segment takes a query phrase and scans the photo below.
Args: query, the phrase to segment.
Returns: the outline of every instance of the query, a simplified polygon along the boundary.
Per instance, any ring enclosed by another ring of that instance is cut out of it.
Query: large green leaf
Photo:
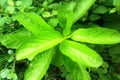
[[[30,31],[35,34],[39,34],[39,32],[43,31],[54,30],[51,26],[46,23],[38,14],[31,12],[27,13],[23,12],[25,13],[22,13],[16,16],[16,19],[26,28]]]
[[[49,67],[50,63],[55,52],[54,48],[51,49],[39,54],[36,56],[35,57],[31,63],[30,64],[28,68],[25,73],[24,80],[41,80],[43,76],[44,76]]]
[[[102,58],[93,50],[88,47],[84,45],[73,41],[67,40],[66,40],[62,42],[59,47],[62,53],[68,57],[72,60],[76,62],[80,65],[82,64],[87,66],[90,67],[99,67],[103,62]]]
[[[52,47],[56,45],[62,41],[64,40],[64,39],[59,32],[55,31],[54,32],[48,31],[44,31],[42,32],[41,30],[41,34],[35,35],[31,37],[32,38],[22,44],[18,49],[16,53],[16,59],[19,60],[31,57],[31,58],[38,54],[39,53]]]
[[[28,31],[28,30],[21,28],[23,29],[20,29],[12,33],[7,34],[3,35],[3,38],[2,36],[1,41],[2,45],[7,46],[5,47],[10,48],[17,49],[24,41],[29,40],[29,39],[32,35],[31,32]]]
[[[120,33],[118,31],[110,29],[98,27],[94,27],[90,28],[83,28],[79,29],[74,32],[73,33],[71,37],[71,39],[76,40],[74,41],[79,41],[84,42],[96,44],[111,44],[120,43]]]

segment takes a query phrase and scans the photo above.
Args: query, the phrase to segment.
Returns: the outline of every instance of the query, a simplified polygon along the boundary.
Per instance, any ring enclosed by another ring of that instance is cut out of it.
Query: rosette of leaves
[[[24,26],[25,28],[19,30],[13,33],[11,33],[3,35],[3,39],[0,42],[8,48],[12,48],[17,49],[16,52],[16,60],[22,60],[27,58],[32,61],[31,62],[29,66],[24,75],[24,80],[41,80],[45,74],[49,67],[49,66],[53,61],[52,59],[54,58],[54,62],[56,62],[58,66],[59,64],[64,65],[66,66],[64,67],[71,67],[73,66],[72,70],[68,70],[72,75],[73,80],[90,80],[90,78],[89,74],[86,69],[88,67],[93,67],[98,68],[103,62],[102,57],[94,50],[90,48],[84,44],[82,43],[84,42],[92,44],[113,44],[120,43],[120,34],[118,31],[106,28],[103,28],[99,26],[95,25],[91,25],[90,27],[86,28],[80,28],[74,31],[71,30],[73,24],[85,14],[95,1],[96,0],[78,0],[76,1],[72,1],[65,3],[61,5],[59,10],[58,11],[58,16],[57,16],[60,26],[58,27],[61,27],[63,31],[62,32],[57,31],[51,26],[47,23],[45,21],[42,17],[35,13],[31,12],[27,13],[28,12],[21,13],[16,16],[15,16],[18,22]],[[71,65],[66,65],[69,60],[59,59],[59,57],[55,57],[57,55],[63,55],[70,59],[75,64]],[[58,53],[57,48],[58,46],[60,53],[61,54]],[[61,64],[60,61],[67,62],[65,63]]]

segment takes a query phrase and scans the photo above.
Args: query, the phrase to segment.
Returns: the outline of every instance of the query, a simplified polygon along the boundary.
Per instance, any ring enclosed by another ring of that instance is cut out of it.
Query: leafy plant
[[[25,72],[24,76],[24,80],[41,80],[47,71],[51,63],[57,66],[62,65],[63,65],[67,68],[69,73],[73,80],[89,80],[91,79],[89,73],[90,72],[86,69],[92,67],[97,68],[103,64],[103,60],[101,56],[94,50],[88,47],[86,43],[91,44],[113,44],[120,43],[120,34],[118,31],[111,29],[101,27],[97,25],[93,24],[86,25],[86,27],[78,26],[81,28],[74,30],[72,30],[72,28],[76,22],[77,21],[84,16],[90,7],[94,4],[95,0],[76,0],[78,1],[74,1],[66,2],[60,5],[59,8],[57,15],[57,18],[59,25],[55,27],[50,25],[39,15],[33,12],[21,12],[13,17],[22,25],[26,28],[21,28],[17,30],[14,32],[3,35],[1,36],[4,37],[0,39],[2,44],[8,48],[17,49],[16,52],[15,57],[17,61],[19,61],[27,58],[31,61],[29,65],[29,66]],[[100,13],[106,13],[106,9],[102,6],[100,6],[93,12]],[[30,6],[32,4],[31,0],[30,1],[30,3],[23,4],[25,8],[26,7]],[[99,11],[101,12],[96,11],[100,8],[104,8],[104,11]],[[7,73],[10,71],[7,69],[2,73]],[[60,59],[59,57],[58,55],[60,55]]]

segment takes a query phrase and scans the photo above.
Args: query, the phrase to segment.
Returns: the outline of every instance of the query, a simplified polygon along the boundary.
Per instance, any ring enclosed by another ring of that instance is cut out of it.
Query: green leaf
[[[65,28],[63,31],[63,35],[66,36],[70,34],[71,32],[71,28],[73,24],[74,16],[73,11],[69,10],[71,11],[68,11],[67,18],[67,20]]]
[[[63,28],[67,27],[66,28],[64,32],[63,31],[64,35],[68,35],[70,32],[71,27],[73,23],[74,23],[79,19],[82,17],[84,16],[82,15],[86,15],[85,14],[88,10],[93,4],[95,1],[96,0],[80,0],[76,1],[72,1],[68,3],[63,3],[65,4],[61,5],[58,11],[58,20],[62,28]]]
[[[74,10],[76,3],[77,2],[71,1],[70,3],[66,5],[66,13],[68,13],[64,16],[66,16],[66,23],[65,27],[63,31],[63,35],[66,36],[70,34],[71,32],[71,28],[73,24],[74,16],[73,10]]]
[[[61,5],[60,6],[58,11],[58,15],[57,16],[60,26],[64,29],[64,28],[69,25],[71,26],[72,23],[72,24],[74,19],[71,18],[73,17],[73,10],[74,10],[76,4],[76,2],[72,1],[71,2],[68,2]],[[72,20],[72,22],[71,21]],[[70,19],[70,20],[69,20]],[[71,23],[70,22],[71,22]],[[70,23],[70,24],[69,23]]]
[[[67,40],[66,40],[62,42],[59,47],[61,51],[64,55],[68,57],[72,60],[76,62],[80,65],[82,64],[90,67],[99,67],[103,62],[102,58],[93,50],[88,47],[84,45],[73,41]]]
[[[117,9],[116,8],[112,8],[109,12],[111,15],[111,13],[115,13]]]
[[[98,6],[98,7],[93,10],[93,13],[103,14],[107,12],[107,8],[105,6],[101,5]]]
[[[51,16],[51,13],[48,11],[44,11],[43,13],[42,11],[42,16],[47,18]]]
[[[0,77],[3,78],[7,78],[7,77],[10,72],[10,70],[6,68],[4,68],[4,69],[0,71]]]
[[[60,6],[58,10],[58,15],[57,16],[60,26],[64,29],[66,27],[66,23],[70,21],[66,18],[69,18],[71,14],[71,13],[73,10],[76,4],[76,2],[70,1],[72,2],[65,3],[61,5]],[[67,20],[68,20],[68,21],[67,22]]]
[[[46,23],[38,14],[31,12],[27,13],[23,12],[25,13],[22,13],[16,16],[16,19],[26,28],[30,31],[35,34],[38,34],[42,31],[50,31],[48,30],[53,31],[54,30],[51,26]]]
[[[76,7],[74,11],[74,22],[75,22],[82,17],[84,16],[82,15],[86,15],[85,14],[92,5],[94,4],[95,0],[78,0]]]
[[[39,54],[36,56],[35,57],[30,64],[27,70],[26,69],[24,80],[41,80],[42,78],[45,74],[48,69],[51,62],[53,56],[55,52],[54,48],[51,49]]]
[[[82,65],[80,66],[71,60],[69,58],[65,57],[64,62],[65,60],[64,65],[70,74],[72,78],[72,80],[90,80],[90,77],[87,71],[86,72],[86,67]],[[69,79],[68,78],[68,80],[69,80]]]
[[[59,11],[57,16],[59,23],[62,28],[64,28],[66,24],[66,17],[64,17],[66,13],[64,12],[66,11],[61,11],[63,10]]]
[[[48,24],[54,27],[56,27],[58,23],[58,20],[55,18],[51,18],[48,20]]]
[[[16,7],[20,7],[21,8],[20,6],[22,5],[22,1],[15,1],[15,3]]]
[[[66,3],[65,2],[62,6],[61,4],[59,11],[58,9],[58,20],[60,25],[64,30],[63,31],[63,35],[66,36],[70,34],[71,32],[71,28],[73,24],[74,23],[86,13],[87,11],[92,5],[95,1],[96,0],[88,0],[90,1],[86,0],[80,0],[78,1],[73,1]],[[88,6],[85,6],[86,5]]]
[[[7,6],[6,8],[6,12],[12,14],[15,12],[15,7],[13,6]]]
[[[72,73],[73,79],[74,80],[91,80],[89,73],[87,72],[85,67],[81,66],[79,67],[78,65],[74,65]]]
[[[116,6],[120,6],[120,0],[113,0],[113,5]]]
[[[7,48],[11,48],[16,49],[25,41],[30,40],[28,39],[32,36],[31,32],[30,32],[27,30],[23,28],[21,29],[20,29],[12,33],[3,35],[3,38],[2,36],[1,41],[2,45],[6,46]]]
[[[64,59],[64,65],[68,72],[72,72],[73,68],[77,63],[76,63],[69,58],[65,56]]]
[[[103,4],[106,6],[113,6],[113,0],[107,0],[103,1]]]
[[[22,0],[22,7],[26,8],[27,7],[31,6],[33,1],[34,0]]]
[[[95,21],[101,18],[100,16],[95,14],[91,14],[90,16],[90,20],[93,21]]]
[[[3,8],[3,5],[8,1],[6,0],[0,0],[0,4]]]
[[[42,32],[41,30],[41,34],[35,35],[31,37],[32,38],[22,44],[18,49],[16,53],[16,59],[19,60],[31,57],[32,58],[39,53],[44,51],[45,50],[46,50],[56,45],[62,41],[64,40],[64,39],[59,32],[55,31],[54,32],[48,31],[44,31]]]
[[[54,56],[53,55],[52,63],[53,65],[58,66],[58,67],[63,65],[64,61],[64,56],[57,47],[56,50],[56,52]],[[59,58],[58,59],[58,57],[59,57]]]
[[[1,25],[2,27],[7,20],[7,17],[3,17],[1,18],[0,19],[0,27],[1,29]]]
[[[71,35],[71,39],[76,40],[74,41],[79,41],[84,42],[96,44],[111,44],[120,43],[120,33],[118,31],[111,29],[110,29],[99,27],[95,25],[94,24],[92,28],[83,28],[79,29],[72,33],[74,34]]]

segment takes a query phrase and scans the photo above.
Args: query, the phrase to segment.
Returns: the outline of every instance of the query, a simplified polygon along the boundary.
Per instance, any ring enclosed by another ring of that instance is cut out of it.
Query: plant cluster
[[[5,79],[16,80],[64,80],[111,80],[115,79],[116,80],[120,80],[120,58],[119,60],[120,52],[120,30],[119,25],[120,25],[119,21],[120,15],[119,16],[120,6],[120,0],[61,0],[5,0],[1,0],[0,3],[0,79],[3,80]]]

